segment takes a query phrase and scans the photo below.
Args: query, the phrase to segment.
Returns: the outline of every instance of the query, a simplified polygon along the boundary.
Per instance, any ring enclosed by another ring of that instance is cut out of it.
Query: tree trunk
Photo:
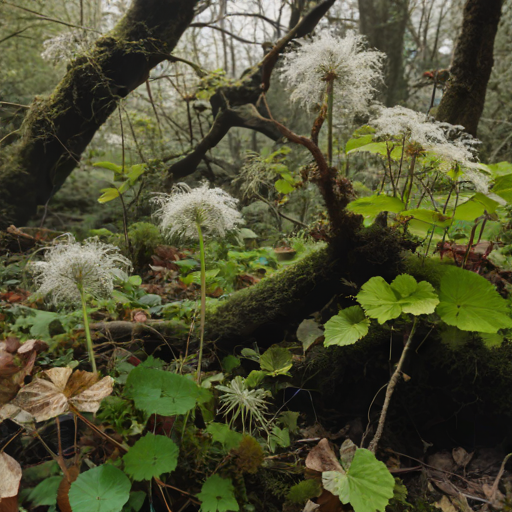
[[[464,8],[462,27],[461,33],[458,39],[450,71],[451,75],[445,93],[437,110],[436,118],[440,121],[463,126],[469,134],[476,136],[478,124],[484,107],[487,86],[493,66],[493,52],[494,42],[501,16],[502,0],[468,0]]]
[[[111,32],[97,41],[91,52],[78,58],[69,65],[67,74],[48,98],[36,98],[22,126],[22,138],[2,156],[0,163],[0,229],[12,223],[22,225],[35,213],[38,205],[45,204],[60,187],[79,162],[82,154],[98,129],[116,109],[118,101],[147,80],[151,69],[168,57],[194,16],[194,8],[198,0],[134,0],[129,11]]]
[[[388,55],[385,70],[385,81],[386,89],[383,93],[383,100],[387,107],[395,106],[407,98],[407,84],[404,77],[403,54],[404,36],[408,18],[409,0],[359,0],[360,24],[361,33],[366,36],[370,47],[374,47]]]

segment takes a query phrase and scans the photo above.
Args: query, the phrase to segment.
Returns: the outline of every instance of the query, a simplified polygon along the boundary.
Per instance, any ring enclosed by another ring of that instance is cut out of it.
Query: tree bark
[[[197,0],[134,0],[127,14],[110,33],[98,40],[92,50],[71,63],[64,78],[48,98],[36,98],[23,124],[21,139],[0,158],[0,229],[12,224],[22,225],[36,212],[37,206],[45,204],[60,187],[79,162],[82,154],[98,129],[115,110],[119,101],[147,80],[151,69],[167,58],[192,20]]]
[[[461,33],[458,39],[450,71],[451,75],[443,97],[437,110],[436,117],[440,121],[463,126],[469,134],[476,136],[478,124],[484,107],[487,86],[494,63],[493,54],[494,42],[501,16],[502,0],[468,0],[464,8],[462,27]]]
[[[403,56],[404,36],[408,19],[409,0],[359,0],[360,24],[361,33],[366,36],[370,47],[374,47],[388,55],[385,70],[385,82],[386,88],[383,92],[383,100],[387,107],[391,107],[403,102],[407,96],[407,85],[404,75]]]

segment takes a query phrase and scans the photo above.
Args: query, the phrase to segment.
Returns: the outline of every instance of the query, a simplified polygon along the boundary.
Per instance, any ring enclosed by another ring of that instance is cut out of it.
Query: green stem
[[[370,444],[368,449],[374,453],[376,452],[380,439],[382,435],[389,406],[395,388],[401,377],[402,377],[404,365],[412,345],[412,341],[417,325],[418,317],[414,317],[413,324],[408,339],[404,348],[397,366],[387,386],[386,394],[384,404],[380,416],[379,421],[375,435]]]
[[[329,167],[332,167],[333,153],[333,101],[334,93],[333,80],[329,80],[327,87],[327,91],[328,107],[327,111],[328,131],[328,161]]]
[[[87,306],[85,296],[85,291],[83,286],[78,286],[79,290],[81,299],[83,318],[88,350],[90,360],[93,372],[97,374],[97,370],[94,353],[92,340],[90,332],[88,315],[87,314]]]
[[[403,200],[405,204],[405,208],[407,211],[408,207],[411,193],[414,179],[414,173],[416,161],[416,155],[413,155],[411,159],[408,178],[405,185],[404,190],[404,195]]]
[[[203,350],[204,340],[205,321],[206,301],[206,279],[204,242],[201,227],[199,223],[196,223],[199,238],[201,269],[201,305],[200,328],[200,342],[197,372],[197,381],[199,385],[201,381],[201,370]]]

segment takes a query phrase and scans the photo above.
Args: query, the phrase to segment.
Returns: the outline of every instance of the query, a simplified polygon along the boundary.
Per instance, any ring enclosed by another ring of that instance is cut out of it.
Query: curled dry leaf
[[[458,466],[461,466],[465,468],[469,463],[471,460],[474,454],[474,452],[468,453],[465,449],[461,447],[457,447],[452,450],[452,454],[453,458]]]
[[[334,471],[343,472],[343,469],[330,446],[328,439],[325,438],[320,440],[317,446],[310,451],[306,459],[306,467],[319,472]]]
[[[99,408],[101,401],[113,391],[113,379],[108,376],[98,381],[98,374],[78,370],[73,373],[71,368],[53,368],[43,372],[41,377],[35,379],[21,390],[11,404],[29,413],[39,422],[58,416],[67,412],[73,407],[79,411],[95,413]]]
[[[321,506],[315,503],[310,500],[308,500],[308,501],[306,504],[304,510],[303,508],[303,512],[312,512],[319,509],[320,507]]]
[[[20,465],[16,460],[5,453],[0,453],[0,499],[14,497],[12,496],[17,496],[22,475],[22,470]]]
[[[29,340],[21,346],[17,338],[11,337],[0,343],[0,406],[7,403],[15,397],[23,382],[26,376],[31,373],[38,353],[48,348],[47,344],[40,340]]]

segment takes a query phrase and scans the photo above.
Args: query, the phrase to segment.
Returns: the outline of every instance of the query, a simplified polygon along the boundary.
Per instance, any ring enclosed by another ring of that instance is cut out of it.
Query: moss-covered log
[[[476,136],[478,124],[484,107],[487,86],[494,63],[493,56],[494,42],[501,16],[502,0],[467,0],[463,15],[462,29],[456,45],[453,61],[450,70],[451,75],[445,93],[437,110],[436,118],[440,121],[447,122],[457,125],[462,125],[470,135]]]
[[[380,275],[387,279],[393,279],[402,269],[402,253],[407,243],[391,229],[375,227],[358,231],[353,238],[353,246],[344,248],[334,243],[323,249],[314,252],[295,264],[262,281],[253,287],[235,293],[230,298],[207,311],[206,325],[207,335],[210,340],[217,340],[219,346],[229,349],[238,344],[247,344],[251,337],[263,345],[269,345],[283,340],[283,327],[303,320],[307,315],[320,310],[334,297],[354,294],[356,290],[353,285],[360,286],[373,275]]]
[[[78,163],[83,152],[99,128],[116,109],[118,101],[146,81],[152,68],[167,58],[192,20],[197,0],[134,0],[127,14],[110,33],[99,39],[91,50],[71,63],[64,78],[48,98],[36,98],[22,126],[22,137],[2,157],[0,163],[0,228],[6,228],[9,224],[22,225],[36,212],[37,205],[45,204],[60,187]]]

